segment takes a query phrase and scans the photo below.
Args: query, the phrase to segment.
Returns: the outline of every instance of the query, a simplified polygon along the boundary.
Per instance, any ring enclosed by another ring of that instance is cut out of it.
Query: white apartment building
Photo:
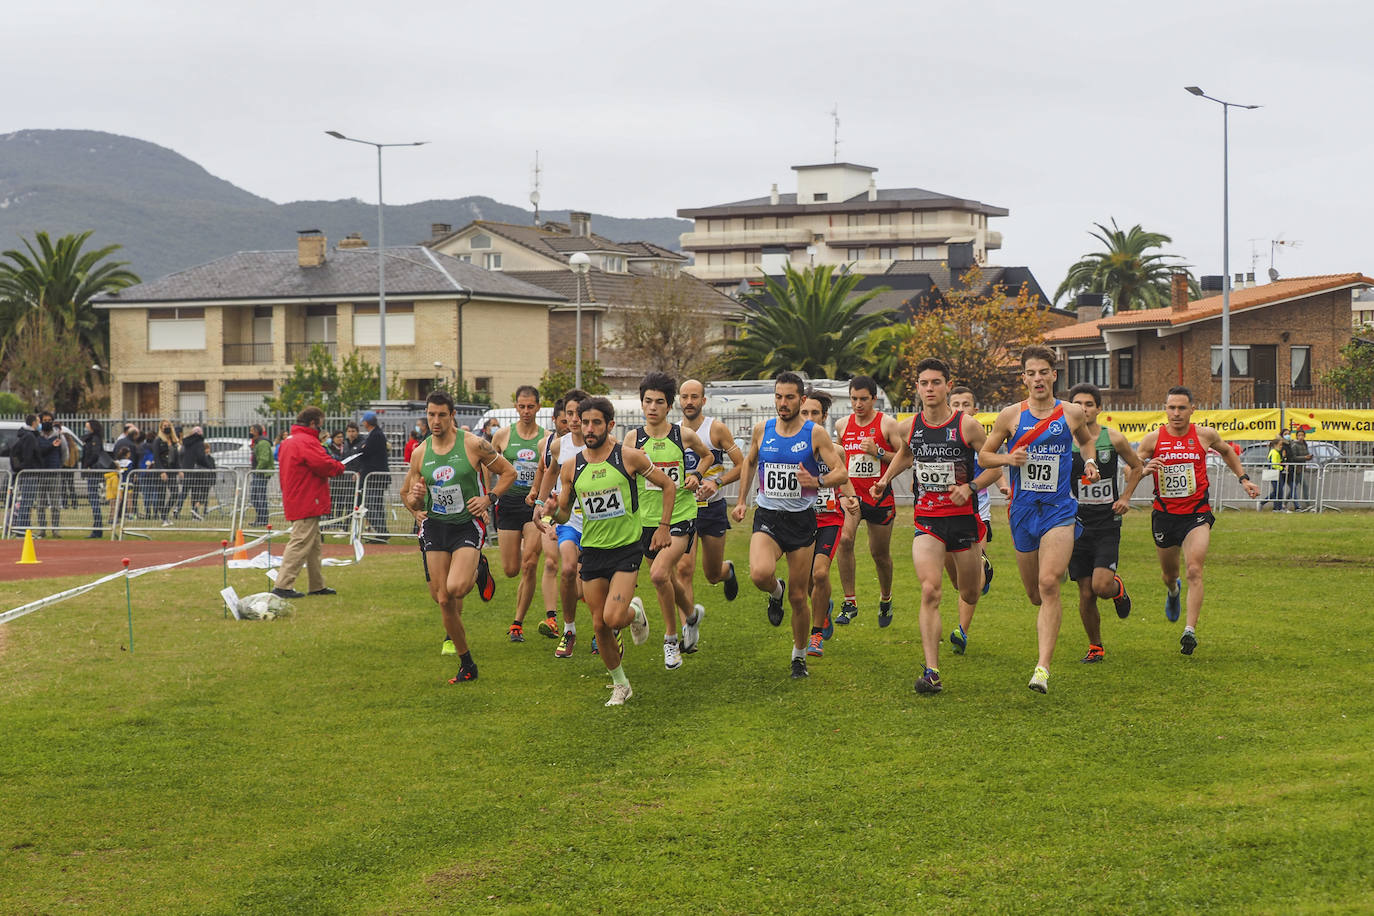
[[[988,230],[988,218],[1008,216],[1008,209],[919,188],[878,189],[874,176],[877,168],[838,162],[791,167],[796,174],[796,193],[779,193],[776,182],[768,196],[699,208],[679,209],[677,216],[695,220],[694,230],[680,236],[682,251],[695,255],[695,264],[684,270],[719,287],[734,286],[763,272],[780,275],[784,263],[800,269],[812,264],[850,265],[850,269],[866,275],[882,274],[897,260],[937,261],[947,259],[951,244],[971,244],[976,263],[987,264],[987,252],[1001,248],[1002,233]]]

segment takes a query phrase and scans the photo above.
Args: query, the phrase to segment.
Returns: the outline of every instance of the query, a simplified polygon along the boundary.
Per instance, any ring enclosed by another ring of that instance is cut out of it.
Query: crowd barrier
[[[412,537],[416,531],[414,518],[401,500],[401,486],[407,473],[402,471],[371,472],[363,479],[360,505],[363,510],[358,521],[360,537],[387,540],[398,537]]]
[[[229,469],[201,469],[174,471],[150,469],[128,471],[122,483],[115,536],[121,539],[127,534],[146,537],[152,532],[215,533],[232,538],[236,525],[236,506],[240,478],[236,471]]]
[[[1333,463],[1321,468],[1320,485],[1317,495],[1317,511],[1337,511],[1348,508],[1374,508],[1374,465],[1360,464]]]
[[[118,476],[116,472],[88,471],[77,469],[27,469],[5,477],[9,483],[3,529],[6,535],[21,536],[25,530],[31,530],[35,536],[61,537],[64,531],[105,537],[112,529],[118,503]]]
[[[239,471],[237,512],[238,526],[247,535],[255,535],[265,531],[269,523],[275,531],[288,531],[291,524],[285,517],[278,471]],[[356,472],[346,471],[330,480],[330,510],[328,516],[320,525],[321,534],[352,538],[360,485],[359,476]]]

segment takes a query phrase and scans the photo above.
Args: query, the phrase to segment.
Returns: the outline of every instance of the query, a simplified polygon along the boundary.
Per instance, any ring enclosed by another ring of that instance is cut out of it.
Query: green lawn
[[[626,657],[636,694],[624,709],[607,709],[605,668],[589,654],[590,615],[583,609],[578,656],[555,661],[552,640],[504,641],[513,589],[504,580],[491,606],[471,598],[466,618],[481,676],[473,685],[447,686],[456,664],[438,653],[441,630],[414,556],[369,557],[360,568],[325,569],[340,598],[300,601],[292,619],[241,624],[221,617],[219,569],[179,570],[134,580],[136,650],[128,654],[123,588],[107,588],[0,626],[0,912],[397,913],[505,910],[572,913],[687,912],[1371,911],[1373,757],[1371,514],[1223,514],[1215,532],[1197,655],[1178,654],[1179,624],[1166,623],[1146,513],[1127,519],[1122,570],[1137,606],[1125,622],[1104,602],[1105,664],[1077,664],[1087,645],[1071,598],[1047,697],[1025,689],[1035,658],[1034,614],[1021,593],[1003,519],[991,550],[999,574],[975,621],[968,656],[942,651],[943,695],[919,697],[911,689],[920,667],[907,509],[897,544],[897,621],[878,629],[873,571],[860,542],[861,618],[836,636],[806,682],[788,679],[788,628],[773,629],[746,578],[734,605],[708,587],[701,650],[674,673],[662,669],[656,606],[643,577],[655,637]],[[7,582],[3,610],[85,579]],[[230,574],[241,595],[264,587],[260,573]],[[743,570],[747,539],[737,526],[728,550]],[[953,622],[953,591],[945,590],[945,632]]]

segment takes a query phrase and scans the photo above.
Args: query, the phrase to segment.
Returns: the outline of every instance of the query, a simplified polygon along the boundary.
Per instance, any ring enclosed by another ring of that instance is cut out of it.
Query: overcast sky
[[[1231,116],[1231,272],[1251,270],[1252,238],[1261,277],[1269,265],[1271,238],[1301,241],[1277,255],[1284,276],[1373,270],[1369,164],[1374,131],[1367,109],[1374,80],[1367,40],[1374,17],[1368,2],[1195,0],[1136,3],[717,2],[453,3],[245,0],[230,3],[59,1],[6,5],[0,132],[30,128],[100,129],[166,145],[246,190],[276,201],[377,197],[374,153],[324,136],[327,128],[378,141],[430,140],[431,146],[387,152],[385,197],[394,204],[477,194],[527,206],[535,151],[541,151],[543,207],[645,217],[766,194],[771,183],[795,191],[792,165],[831,160],[831,107],[839,105],[841,160],[877,167],[879,187],[924,187],[1008,208],[1011,216],[990,223],[1005,236],[993,263],[1029,266],[1051,295],[1071,262],[1096,245],[1086,231],[1111,219],[1166,233],[1197,273],[1221,273],[1222,108],[1184,93],[1188,84],[1230,101],[1265,106]]]

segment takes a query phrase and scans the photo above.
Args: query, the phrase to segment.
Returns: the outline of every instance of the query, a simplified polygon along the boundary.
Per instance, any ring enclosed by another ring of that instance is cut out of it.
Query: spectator
[[[38,447],[42,470],[61,470],[66,452],[64,438],[50,411],[42,411],[39,416]],[[56,485],[61,475],[48,475],[44,481],[39,482],[36,508],[39,514],[40,525],[45,526],[49,537],[57,537],[57,531],[60,527],[62,497],[60,491],[60,485]]]
[[[1293,509],[1297,511],[1309,511],[1311,507],[1309,499],[1308,483],[1306,479],[1306,467],[1310,464],[1312,457],[1307,441],[1307,431],[1304,426],[1296,431],[1294,440],[1290,445],[1289,486],[1289,496]],[[1298,492],[1301,488],[1301,506],[1298,500]]]
[[[183,497],[189,496],[192,516],[197,521],[203,520],[208,507],[208,497],[213,481],[213,475],[202,472],[213,470],[215,463],[205,447],[202,427],[196,425],[183,440],[180,455],[180,467],[189,474],[184,474]]]
[[[123,432],[115,441],[113,447],[113,452],[117,454],[122,447],[127,447],[132,455],[136,448],[138,428],[135,424],[130,423],[125,426]]]
[[[125,500],[132,502],[133,495],[128,488],[128,473],[133,467],[133,451],[130,445],[122,445],[115,449],[114,462],[116,472],[112,475],[106,475],[107,485],[107,496],[113,500],[112,510],[112,526],[117,527],[128,507],[121,502],[121,489],[125,495]],[[110,476],[115,477],[111,488]]]
[[[103,435],[103,426],[100,421],[93,419],[86,421],[81,450],[80,465],[84,472],[88,500],[90,504],[92,515],[92,528],[88,538],[99,538],[103,535],[100,530],[103,526],[102,507],[105,497],[105,472],[114,469],[114,463],[104,450]]]
[[[139,432],[139,447],[134,456],[134,470],[143,472],[137,475],[137,484],[142,505],[142,517],[150,520],[159,516],[160,510],[158,495],[161,490],[161,484],[156,471],[156,462],[154,445],[155,437]]]
[[[20,529],[29,530],[31,518],[39,489],[37,476],[32,474],[22,475],[20,471],[41,469],[43,465],[39,452],[40,447],[37,433],[38,415],[28,414],[11,450],[10,459],[12,472],[17,475],[18,484],[17,503],[15,510],[13,527],[16,532]]]
[[[1284,462],[1283,457],[1283,441],[1281,437],[1276,437],[1269,443],[1270,447],[1267,458],[1268,464],[1264,477],[1272,482],[1269,495],[1266,500],[1261,500],[1259,506],[1263,507],[1266,501],[1271,502],[1273,511],[1277,512],[1282,509],[1283,475]]]
[[[334,431],[329,438],[329,443],[326,447],[326,451],[337,460],[342,460],[347,454],[345,440],[345,435],[343,431]]]
[[[417,420],[404,447],[404,461],[408,464],[415,447],[430,435],[426,419],[421,418]]]
[[[303,566],[307,569],[310,595],[332,595],[336,592],[324,584],[321,560],[320,518],[328,515],[330,504],[329,479],[343,472],[343,465],[328,455],[319,443],[319,434],[324,421],[323,411],[314,405],[302,410],[279,451],[280,480],[286,519],[292,523],[289,543],[285,550],[273,594],[287,598],[300,598],[306,596],[293,588]]]
[[[346,455],[358,454],[361,451],[363,444],[358,423],[350,420],[346,425],[345,432],[346,450]]]
[[[254,424],[250,429],[250,440],[252,444],[252,472],[249,479],[249,501],[254,511],[254,527],[263,527],[268,523],[267,490],[268,473],[275,468],[273,445],[266,435],[265,428],[259,424]]]
[[[59,421],[54,420],[54,426],[61,436],[62,456],[62,469],[73,470],[79,468],[83,449],[81,440],[68,428]],[[60,475],[61,489],[61,506],[65,509],[75,509],[79,507],[75,484],[76,473]]]
[[[157,472],[154,513],[162,520],[162,527],[171,527],[173,518],[178,514],[181,498],[178,476],[180,469],[180,440],[174,430],[170,420],[164,420],[152,445],[154,460],[154,468]]]
[[[279,462],[279,454],[281,446],[288,434],[287,431],[279,431],[274,442],[272,456],[274,461]]]
[[[366,527],[376,535],[385,535],[387,531],[384,504],[384,495],[389,489],[388,445],[385,435],[378,425],[377,413],[369,410],[362,415],[362,423],[365,434],[360,446],[361,456],[353,463],[362,479]],[[377,536],[368,539],[375,543],[385,543],[385,538]],[[374,473],[384,475],[369,482],[367,476]]]

